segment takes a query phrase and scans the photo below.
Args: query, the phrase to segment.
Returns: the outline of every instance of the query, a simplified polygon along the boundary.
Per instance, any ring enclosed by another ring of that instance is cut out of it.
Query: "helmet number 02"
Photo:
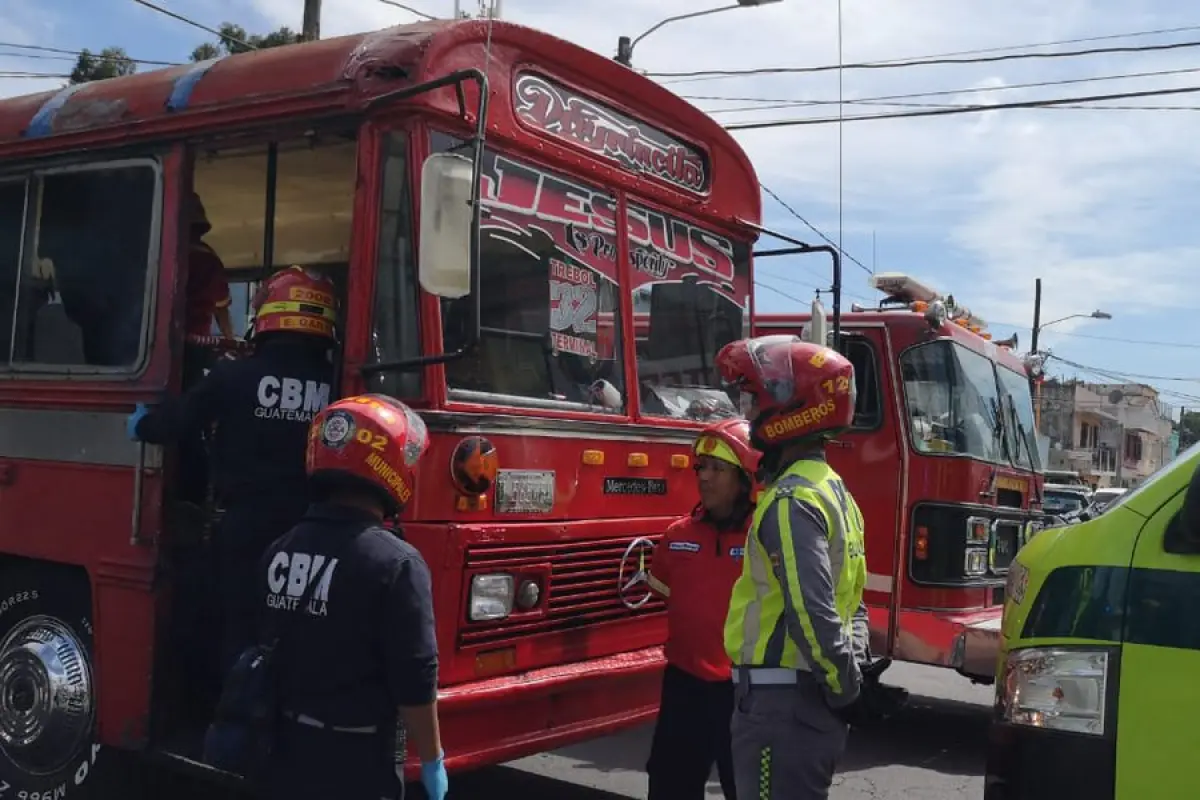
[[[377,451],[381,451],[385,450],[387,443],[387,437],[359,427],[355,435],[356,440],[363,444],[368,445],[373,449]]]
[[[836,378],[836,384],[834,379],[828,379],[822,382],[822,387],[830,394],[836,393],[839,394],[847,394],[849,390],[849,380],[848,376],[843,375]]]

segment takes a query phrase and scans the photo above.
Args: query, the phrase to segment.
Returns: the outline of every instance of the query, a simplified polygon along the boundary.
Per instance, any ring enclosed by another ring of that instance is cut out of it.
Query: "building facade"
[[[1160,400],[1157,389],[1141,384],[1100,384],[1050,379],[1043,382],[1036,398],[1039,432],[1048,442],[1047,469],[1074,470],[1092,487],[1133,487],[1174,458],[1178,446],[1172,421],[1174,409]]]

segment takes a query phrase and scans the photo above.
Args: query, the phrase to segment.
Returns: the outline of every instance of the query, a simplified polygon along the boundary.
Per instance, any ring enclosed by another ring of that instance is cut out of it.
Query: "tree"
[[[195,48],[191,54],[191,61],[197,62],[256,49],[263,49],[300,42],[303,37],[286,26],[264,35],[248,34],[244,28],[233,23],[225,22],[218,27],[221,37],[216,43],[204,43]],[[136,64],[121,47],[108,47],[95,54],[86,49],[82,50],[70,75],[70,85],[135,74]]]
[[[130,75],[136,71],[136,65],[122,47],[108,47],[95,54],[86,49],[81,51],[70,74],[69,83],[73,85],[98,80]]]
[[[191,55],[192,61],[203,61],[220,56],[246,52],[250,49],[265,49],[299,42],[303,37],[286,26],[265,35],[249,35],[243,27],[226,21],[217,28],[222,37],[215,43],[206,43],[195,48]],[[251,48],[244,46],[249,44]]]

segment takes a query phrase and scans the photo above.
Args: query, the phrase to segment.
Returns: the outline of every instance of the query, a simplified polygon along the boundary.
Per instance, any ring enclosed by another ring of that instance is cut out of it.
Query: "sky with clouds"
[[[761,181],[862,265],[845,262],[846,302],[874,302],[878,295],[866,283],[869,268],[914,274],[984,316],[997,339],[1018,331],[1022,349],[1029,346],[1035,277],[1043,279],[1043,321],[1099,309],[1113,314],[1113,320],[1071,319],[1045,330],[1041,345],[1070,362],[1124,374],[1149,376],[1171,405],[1200,407],[1200,310],[1195,289],[1200,271],[1200,146],[1200,92],[1094,103],[1108,108],[1039,108],[921,118],[851,121],[839,126],[831,123],[739,131],[735,134],[753,159]],[[1166,0],[1011,0],[1005,3],[964,3],[959,0],[842,0],[842,63],[852,64],[1188,27],[1192,29],[1036,48],[1043,52],[1195,42],[1197,46],[1165,50],[898,68],[844,70],[841,93],[849,116],[1200,86],[1200,13]],[[634,50],[634,68],[653,74],[838,64],[837,4],[784,1],[672,23],[647,38]],[[69,73],[71,62],[9,46],[29,43],[72,50],[120,45],[135,59],[181,61],[209,35],[129,0],[5,0],[0,9],[0,73]],[[695,78],[655,77],[725,123],[838,117],[838,73],[828,71]],[[544,30],[611,57],[618,35],[637,35],[664,17],[709,7],[698,0],[503,0],[503,18]],[[256,33],[301,24],[303,0],[158,0],[161,6],[212,27],[231,20]],[[770,259],[758,264],[756,302],[762,311],[787,311],[828,283],[828,263],[817,256],[789,261]],[[414,21],[414,15],[376,0],[325,0],[321,35],[328,37]],[[763,204],[767,225],[812,240],[817,234],[768,196]],[[61,86],[62,78],[0,77],[0,97]],[[454,0],[406,0],[405,4],[430,14],[450,16]],[[1096,381],[1097,375],[1052,362],[1052,372]],[[1169,73],[1102,80],[1137,73]]]

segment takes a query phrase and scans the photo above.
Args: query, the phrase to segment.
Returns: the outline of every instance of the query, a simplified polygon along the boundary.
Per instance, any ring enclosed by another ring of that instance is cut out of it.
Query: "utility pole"
[[[320,34],[321,0],[304,0],[304,11],[301,37],[303,41],[314,41],[320,39]]]
[[[1041,278],[1036,278],[1035,283],[1034,315],[1031,342],[1031,354],[1036,354],[1038,349],[1039,336],[1040,330],[1040,319],[1042,292],[1042,283]]]
[[[1036,360],[1037,356],[1040,327],[1040,320],[1042,289],[1041,278],[1035,278],[1035,295],[1034,314],[1030,350],[1030,357]],[[1042,400],[1041,387],[1041,382],[1044,378],[1044,366],[1042,366],[1043,375],[1036,377],[1030,375],[1030,381],[1034,404],[1035,418],[1035,435],[1041,433]]]

